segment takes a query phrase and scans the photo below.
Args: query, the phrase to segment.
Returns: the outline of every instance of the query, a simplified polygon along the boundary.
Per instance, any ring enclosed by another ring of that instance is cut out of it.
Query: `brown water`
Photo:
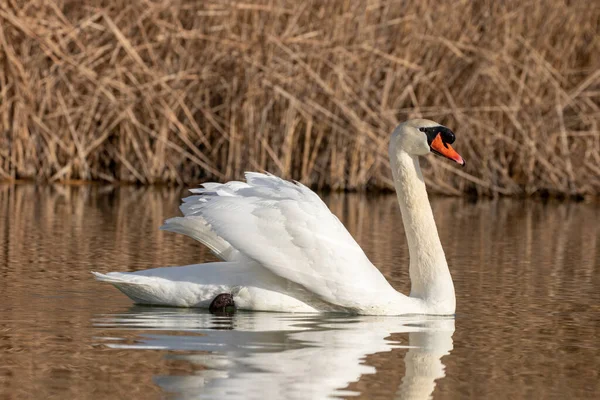
[[[456,286],[457,308],[456,319],[300,315],[241,312],[230,318],[212,316],[204,311],[132,306],[129,300],[113,287],[95,282],[89,271],[129,271],[168,265],[181,265],[213,260],[206,249],[188,238],[156,230],[165,218],[175,215],[183,191],[168,189],[40,186],[0,186],[0,399],[135,398],[292,398],[297,399],[356,396],[367,399],[428,398],[592,398],[600,395],[600,227],[600,209],[597,205],[490,200],[475,203],[453,198],[433,199],[432,204]],[[395,196],[332,195],[326,201],[396,288],[408,292],[407,249]]]

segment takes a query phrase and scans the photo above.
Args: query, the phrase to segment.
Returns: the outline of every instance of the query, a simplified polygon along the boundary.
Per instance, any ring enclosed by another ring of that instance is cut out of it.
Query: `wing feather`
[[[246,182],[230,182],[223,184],[205,184],[203,188],[194,190],[195,195],[187,198],[181,208],[186,217],[202,217],[214,232],[241,253],[278,275],[300,285],[328,303],[352,309],[360,309],[376,296],[383,296],[393,290],[381,273],[374,267],[360,247],[343,225],[318,196],[304,185],[283,180],[270,174],[246,173]]]

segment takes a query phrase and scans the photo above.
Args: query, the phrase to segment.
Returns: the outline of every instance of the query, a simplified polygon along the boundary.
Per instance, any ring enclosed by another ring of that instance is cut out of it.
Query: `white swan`
[[[207,245],[223,262],[153,269],[131,273],[94,273],[98,280],[110,282],[137,303],[189,307],[207,307],[215,296],[221,293],[231,293],[238,308],[253,310],[303,312],[339,311],[370,315],[433,314],[446,315],[455,313],[455,298],[454,287],[437,231],[417,157],[433,152],[464,165],[464,160],[451,148],[455,136],[449,129],[429,120],[417,119],[400,124],[393,132],[389,148],[392,171],[409,246],[411,289],[410,297],[397,292],[371,263],[350,234],[316,194],[302,184],[289,182],[268,174],[246,173],[246,182],[207,183],[200,189],[190,190],[196,194],[185,199],[181,207],[184,217],[168,219],[162,229],[187,235]]]

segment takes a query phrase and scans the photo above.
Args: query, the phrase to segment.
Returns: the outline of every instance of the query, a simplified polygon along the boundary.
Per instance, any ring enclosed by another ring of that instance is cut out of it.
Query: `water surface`
[[[182,265],[215,260],[203,246],[183,236],[157,230],[163,220],[176,214],[181,190],[131,187],[0,185],[0,398],[95,398],[267,398],[320,399],[325,397],[379,399],[466,398],[596,398],[600,390],[600,294],[599,207],[595,204],[526,202],[503,199],[474,202],[452,198],[433,198],[432,204],[457,291],[456,318],[408,317],[369,317],[241,312],[232,317],[218,317],[201,310],[135,306],[115,288],[95,282],[89,272],[128,271],[168,265]],[[392,284],[405,293],[409,291],[407,246],[395,196],[329,195],[326,201]]]

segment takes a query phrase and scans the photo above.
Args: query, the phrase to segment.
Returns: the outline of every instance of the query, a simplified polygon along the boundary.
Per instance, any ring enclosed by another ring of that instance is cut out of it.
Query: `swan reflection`
[[[270,398],[317,399],[339,396],[352,396],[360,393],[348,388],[351,383],[357,382],[365,375],[378,373],[377,368],[364,364],[367,356],[400,348],[408,349],[404,355],[405,373],[395,397],[399,399],[426,399],[431,397],[435,387],[435,381],[446,376],[441,358],[453,349],[454,319],[428,316],[394,317],[370,317],[330,315],[262,313],[239,313],[232,317],[217,317],[200,310],[158,309],[134,306],[128,313],[98,316],[93,322],[96,327],[143,330],[134,343],[121,342],[114,337],[99,338],[106,347],[122,349],[157,349],[185,351],[185,353],[168,353],[167,358],[183,360],[199,368],[189,376],[157,376],[153,381],[165,391],[184,398],[233,398],[266,399]],[[408,332],[408,339],[393,340],[390,335]]]

